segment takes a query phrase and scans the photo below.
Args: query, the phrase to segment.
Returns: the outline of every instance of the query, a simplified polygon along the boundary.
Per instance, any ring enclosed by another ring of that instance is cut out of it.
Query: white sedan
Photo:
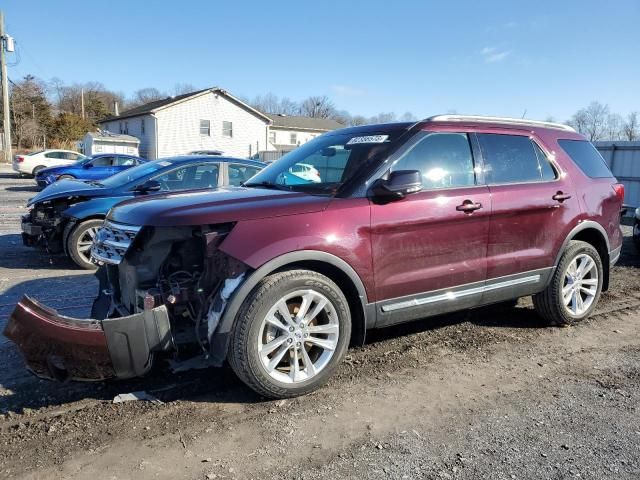
[[[34,152],[26,154],[15,155],[13,161],[13,170],[23,175],[34,175],[40,170],[48,167],[72,164],[87,157],[79,153],[68,150],[55,150],[51,149]]]

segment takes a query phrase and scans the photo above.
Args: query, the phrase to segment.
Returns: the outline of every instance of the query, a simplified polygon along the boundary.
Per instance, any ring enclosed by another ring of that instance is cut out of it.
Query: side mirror
[[[139,193],[147,193],[161,190],[161,184],[156,180],[148,180],[142,184],[135,187],[134,190],[135,191]]]
[[[374,183],[371,190],[374,196],[383,200],[390,200],[403,199],[407,194],[416,193],[422,190],[422,181],[420,172],[416,170],[398,170],[390,173],[386,180],[380,179]]]

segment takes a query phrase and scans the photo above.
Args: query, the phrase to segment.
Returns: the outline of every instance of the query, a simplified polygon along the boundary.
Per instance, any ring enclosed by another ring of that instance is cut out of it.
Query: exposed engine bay
[[[25,239],[25,244],[33,246],[42,245],[50,253],[56,254],[62,252],[63,248],[63,238],[66,225],[66,220],[62,213],[75,203],[83,199],[79,197],[71,197],[66,199],[59,199],[37,203],[31,209],[28,214],[23,216],[22,221],[23,238]]]
[[[217,225],[213,227],[133,227],[106,222],[100,231],[94,249],[94,258],[101,260],[104,265],[96,272],[100,282],[100,291],[92,309],[92,317],[98,319],[125,317],[164,306],[168,313],[172,341],[169,350],[173,350],[175,364],[198,356],[208,359],[211,352],[210,341],[219,321],[227,299],[240,282],[249,267],[217,249],[234,224]]]

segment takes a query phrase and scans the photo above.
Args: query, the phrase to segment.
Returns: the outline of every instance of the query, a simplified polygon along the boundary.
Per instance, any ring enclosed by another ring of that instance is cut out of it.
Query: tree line
[[[635,141],[640,140],[640,113],[636,111],[631,112],[624,117],[614,112],[611,112],[609,106],[593,100],[588,106],[577,111],[567,123],[591,141],[611,140],[614,141],[618,140]]]
[[[130,96],[109,89],[99,82],[91,82],[67,84],[57,77],[47,81],[28,75],[19,81],[10,83],[10,99],[13,142],[17,149],[63,147],[70,148],[89,131],[95,130],[99,122],[114,113],[114,107],[117,102],[120,113],[128,109],[154,101],[195,91],[196,87],[187,83],[176,84],[169,92],[150,87],[137,90]],[[417,121],[410,111],[398,116],[393,112],[382,112],[373,116],[353,115],[348,111],[338,108],[327,95],[310,96],[300,102],[268,93],[244,101],[264,113],[302,116],[332,119],[346,126],[350,126],[397,121]],[[608,106],[595,101],[577,111],[567,122],[591,141],[604,140],[640,140],[640,113],[633,112],[624,117],[610,111]]]

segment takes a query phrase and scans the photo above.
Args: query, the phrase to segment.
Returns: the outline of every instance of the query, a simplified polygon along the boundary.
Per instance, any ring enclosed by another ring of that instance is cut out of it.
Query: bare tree
[[[604,140],[620,140],[622,133],[622,127],[624,121],[620,115],[615,113],[613,114],[609,114],[606,119],[605,129]]]
[[[173,88],[172,93],[175,96],[183,95],[189,93],[194,92],[198,90],[196,87],[189,83],[176,83]]]
[[[20,81],[13,84],[10,90],[11,116],[13,135],[18,148],[25,146],[30,147],[42,144],[43,139],[46,134],[51,122],[50,106],[46,96],[47,87],[45,83],[31,75],[27,75]]]
[[[622,127],[622,133],[625,140],[632,141],[637,141],[640,137],[640,120],[639,118],[640,114],[637,112],[632,112],[628,114],[628,115]]]
[[[396,121],[397,118],[395,113],[393,112],[385,112],[387,113],[382,112],[377,115],[374,116],[369,119],[369,123],[388,123]]]
[[[154,87],[148,87],[137,90],[134,94],[133,97],[128,106],[131,107],[143,105],[148,103],[166,98],[167,94],[160,91]]]
[[[417,117],[413,114],[410,112],[405,112],[400,118],[401,121],[406,122],[413,122],[417,121]]]
[[[349,124],[351,126],[358,126],[367,124],[368,122],[367,118],[361,115],[356,115],[351,117]]]
[[[332,101],[326,96],[310,96],[300,104],[300,111],[301,115],[314,118],[330,118],[335,111],[335,107]]]
[[[572,116],[568,123],[585,136],[591,141],[601,140],[606,131],[606,125],[609,114],[609,107],[594,100],[588,107],[581,109]]]

